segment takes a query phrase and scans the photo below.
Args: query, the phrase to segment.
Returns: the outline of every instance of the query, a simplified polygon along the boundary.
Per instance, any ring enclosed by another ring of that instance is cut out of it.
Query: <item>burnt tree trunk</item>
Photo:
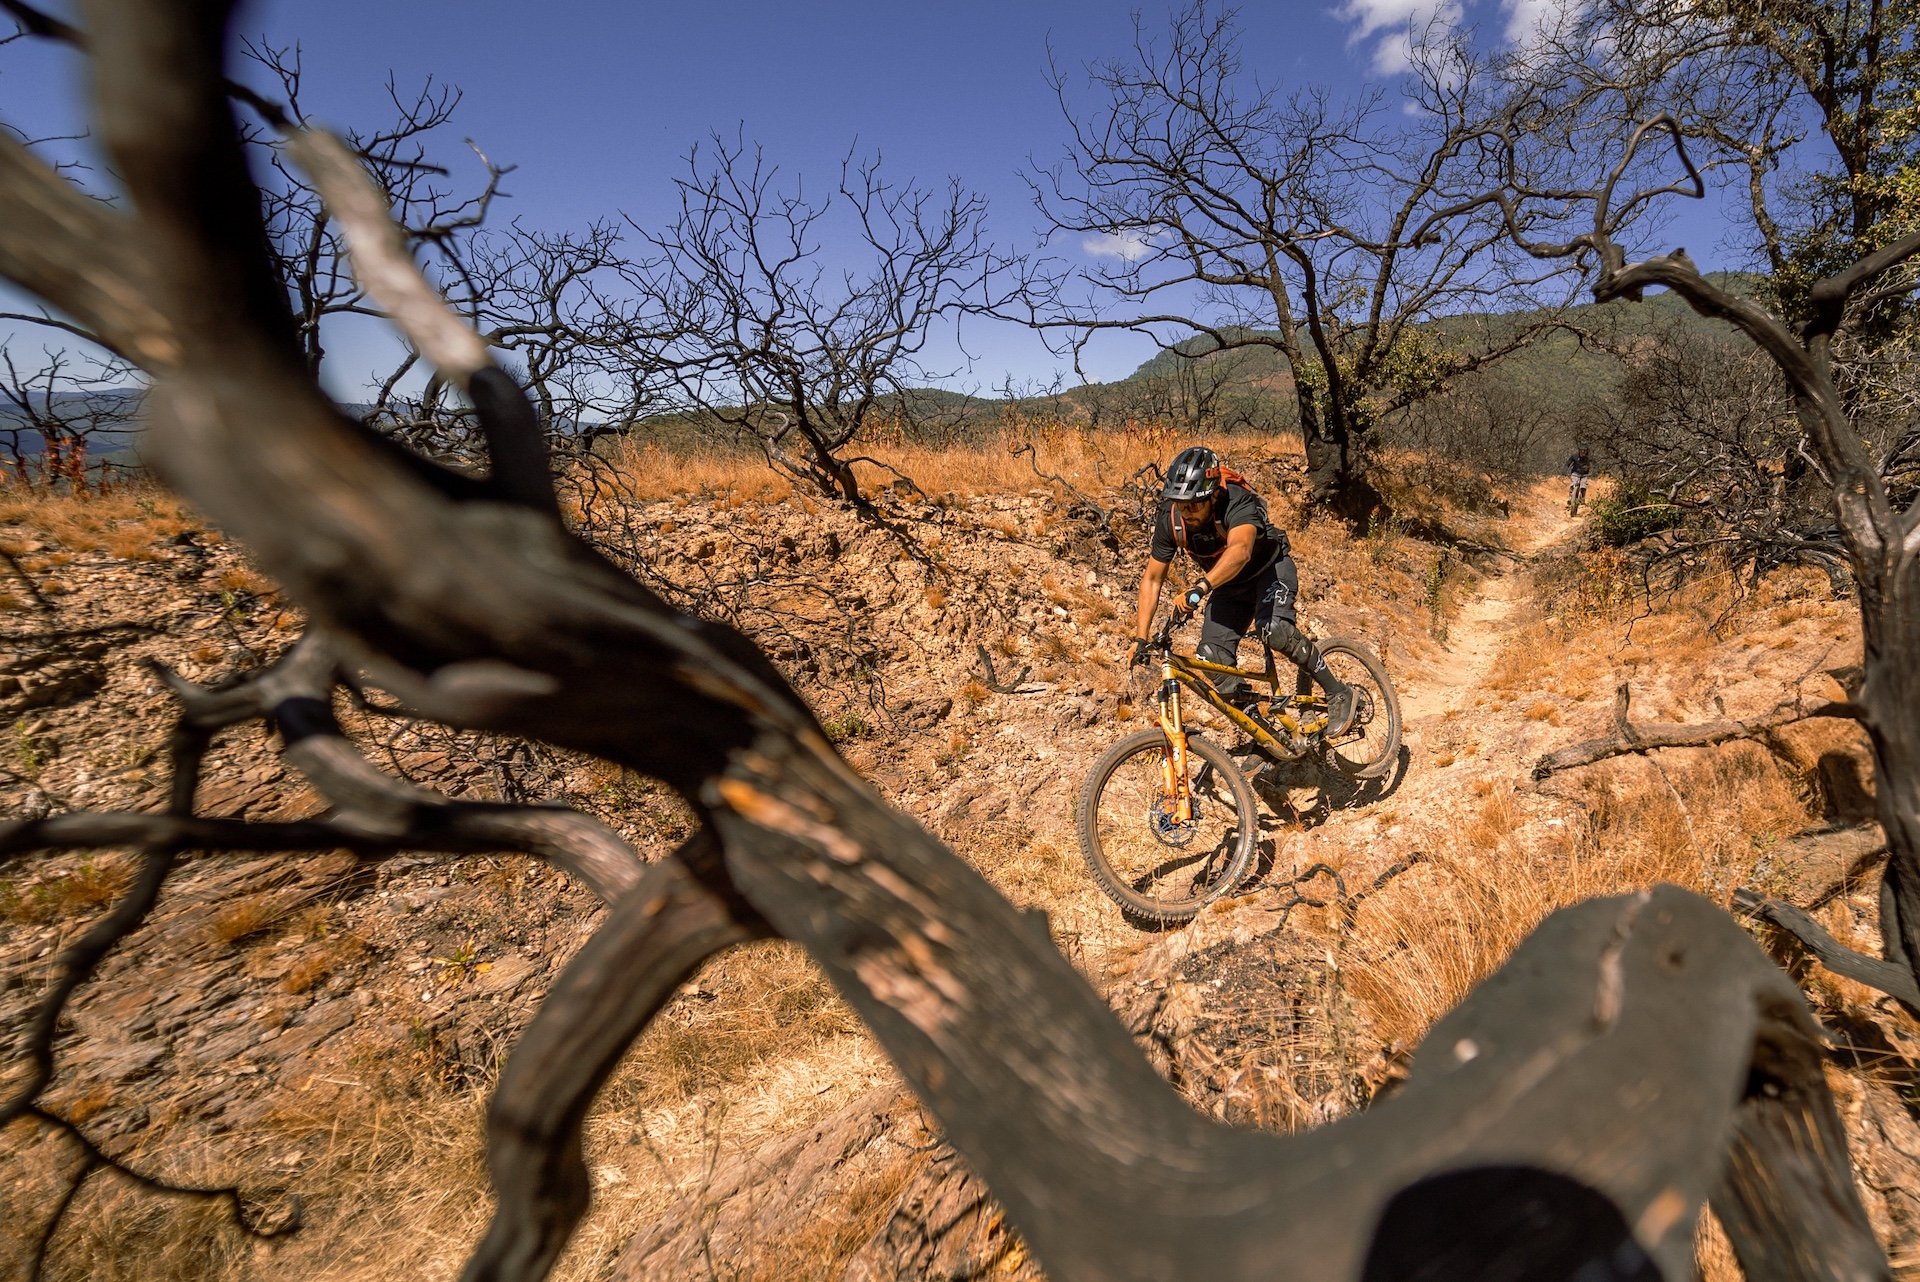
[[[1920,665],[1914,658],[1920,654],[1920,560],[1904,543],[1886,554],[1890,564],[1870,581],[1855,567],[1861,605],[1864,640],[1864,678],[1857,699],[1863,708],[1875,764],[1877,810],[1889,851],[1881,896],[1883,956],[1908,970],[1920,983],[1920,817]]]

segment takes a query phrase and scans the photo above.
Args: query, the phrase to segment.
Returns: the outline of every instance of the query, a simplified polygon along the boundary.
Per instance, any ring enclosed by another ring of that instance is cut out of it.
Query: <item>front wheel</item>
[[[1082,791],[1076,815],[1081,852],[1101,889],[1137,924],[1168,925],[1191,920],[1205,904],[1230,892],[1244,877],[1253,860],[1258,833],[1256,799],[1245,777],[1220,747],[1190,734],[1187,750],[1204,768],[1193,770],[1192,817],[1186,824],[1175,820],[1164,773],[1171,746],[1161,730],[1144,730],[1116,743],[1095,764]]]
[[[1352,778],[1369,779],[1383,776],[1393,768],[1401,743],[1401,716],[1396,693],[1382,663],[1359,640],[1335,638],[1321,642],[1318,649],[1336,678],[1353,688],[1356,700],[1355,719],[1350,730],[1325,744],[1326,757],[1340,772]]]

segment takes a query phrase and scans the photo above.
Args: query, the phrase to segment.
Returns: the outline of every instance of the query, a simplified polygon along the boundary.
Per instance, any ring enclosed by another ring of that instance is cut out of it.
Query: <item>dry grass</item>
[[[111,556],[135,560],[156,560],[156,548],[198,524],[180,502],[156,486],[129,484],[104,495],[81,497],[0,488],[0,526],[15,526],[30,538],[66,553],[106,551]],[[17,553],[20,536],[7,539]]]
[[[1449,814],[1434,814],[1419,800],[1373,812],[1382,830],[1399,821],[1433,856],[1367,903],[1341,964],[1365,1018],[1351,1043],[1414,1042],[1556,907],[1660,880],[1711,889],[1751,862],[1757,848],[1806,822],[1805,793],[1755,748],[1669,760],[1665,779],[1639,760],[1590,772],[1578,786],[1582,821],[1554,824],[1542,801],[1507,784],[1492,731],[1433,758],[1447,773]],[[312,1204],[313,1227],[283,1255],[254,1254],[228,1231],[167,1206],[165,1222],[135,1197],[65,1249],[67,1276],[188,1278],[282,1271],[323,1278],[452,1274],[488,1210],[480,1153],[482,1087],[444,1082],[430,1035],[417,1029],[418,1044],[366,1042],[343,1064],[327,1064],[289,1094],[250,1149],[230,1158],[253,1180],[296,1173]],[[890,1072],[854,1018],[797,948],[764,944],[715,958],[634,1047],[587,1124],[597,1208],[561,1267],[565,1279],[604,1276],[640,1221],[672,1203],[717,1153],[732,1158],[825,1114]],[[1523,626],[1515,651],[1493,669],[1513,725],[1575,716],[1579,700],[1610,696],[1626,616],[1619,566],[1604,556],[1561,568],[1571,577],[1549,586],[1558,609]],[[1390,528],[1358,540],[1320,522],[1297,536],[1309,613],[1324,606],[1365,607],[1393,635],[1424,640],[1433,621],[1432,548]],[[1080,918],[1090,912],[1117,937],[1110,909],[1091,892],[1069,834],[1012,821],[969,828],[965,852],[1014,902],[1045,907],[1078,960]],[[864,1171],[835,1193],[830,1207],[727,1269],[738,1278],[825,1276],[878,1226],[911,1170],[901,1162]],[[634,497],[736,507],[761,501],[813,505],[752,454],[671,455],[630,444],[619,475]],[[922,451],[896,446],[875,451],[940,500],[1051,488],[1008,448],[1011,438],[972,450]],[[1090,492],[1170,453],[1162,438],[1093,439],[1065,429],[1036,437],[1040,465]],[[363,962],[364,943],[303,921],[308,943],[278,983],[287,993],[307,992]],[[1636,627],[1643,664],[1661,663],[1669,646],[1703,668],[1719,644],[1697,609]],[[1039,582],[1046,599],[1083,624],[1114,618],[1119,608],[1065,573]],[[1091,665],[1085,644],[1041,631],[1028,655],[1066,665],[1100,690],[1119,689],[1119,677]],[[993,732],[973,724],[939,734],[926,750],[936,766],[965,775]],[[623,810],[665,814],[637,780],[612,769],[590,776],[588,792]],[[1772,627],[1817,630],[1831,621],[1817,601],[1776,594],[1759,603]],[[225,943],[245,941],[276,921],[244,902],[210,929]],[[963,719],[994,700],[982,682],[949,674]],[[963,590],[938,584],[924,589],[927,609],[954,610]],[[862,732],[848,755],[892,753],[898,746]],[[1471,581],[1462,576],[1437,598],[1445,616]],[[1021,643],[1004,633],[984,642],[1013,658]],[[1007,535],[1032,538],[1033,528],[996,513]],[[263,591],[236,577],[228,590]],[[1296,524],[1282,498],[1275,517]],[[1261,448],[1296,451],[1284,438]]]
[[[1146,425],[1098,434],[1043,420],[1022,419],[1007,423],[992,440],[956,445],[880,442],[862,448],[877,462],[854,465],[862,487],[875,492],[906,476],[935,501],[1057,490],[1057,484],[1035,470],[1035,466],[1088,494],[1124,482],[1143,466],[1164,466],[1175,445],[1171,431]],[[721,448],[673,449],[630,440],[611,456],[614,466],[600,482],[626,498],[650,500],[708,498],[734,505],[810,500],[754,452]],[[1297,433],[1235,436],[1234,450],[1246,456],[1300,453]],[[1014,449],[1031,444],[1034,454],[1015,454]],[[1027,533],[1009,522],[1008,535]]]
[[[329,933],[303,950],[280,980],[282,991],[296,995],[311,991],[336,975],[350,972],[366,960],[371,951],[368,939],[359,932],[350,930]]]
[[[1427,826],[1432,865],[1409,872],[1360,917],[1360,965],[1350,974],[1381,1042],[1413,1042],[1505,958],[1547,913],[1579,901],[1667,881],[1718,896],[1750,877],[1758,854],[1819,818],[1820,789],[1811,782],[1825,749],[1809,745],[1804,762],[1744,742],[1709,751],[1662,754],[1657,761],[1630,759],[1580,772],[1573,780],[1582,818],[1552,817],[1549,802],[1524,800],[1510,788],[1483,776],[1468,786],[1461,810]],[[1634,624],[1634,646],[1619,645],[1626,605],[1614,588],[1617,569],[1602,558],[1598,566],[1551,566],[1536,599],[1557,603],[1520,626],[1488,684],[1519,705],[1521,720],[1559,725],[1566,699],[1597,701],[1590,716],[1601,716],[1615,678],[1643,676],[1647,700],[1635,699],[1636,716],[1682,718],[1708,701],[1700,685],[1747,663],[1754,652],[1772,652],[1776,638],[1740,624],[1758,612],[1772,625],[1812,630],[1832,621],[1826,610],[1794,600],[1783,607],[1778,594],[1803,590],[1790,575],[1736,601],[1721,583],[1669,598]],[[1836,912],[1835,932],[1848,939],[1854,925]]]
[[[1760,753],[1734,749],[1687,765],[1666,767],[1675,789],[1644,763],[1632,762],[1610,771],[1595,771],[1582,787],[1587,816],[1584,827],[1538,822],[1508,786],[1473,787],[1478,796],[1456,823],[1435,827],[1430,864],[1411,871],[1362,913],[1357,930],[1358,954],[1372,960],[1352,967],[1349,977],[1380,1043],[1416,1043],[1432,1024],[1505,960],[1524,937],[1551,912],[1574,903],[1665,882],[1713,894],[1731,868],[1750,868],[1756,843],[1803,827],[1809,819],[1791,783]]]
[[[229,947],[239,944],[263,932],[284,919],[286,911],[284,906],[268,896],[252,895],[224,905],[215,913],[207,928],[209,942]]]
[[[18,876],[0,876],[0,923],[38,925],[90,915],[119,899],[128,885],[130,873],[124,858],[107,855],[83,857],[50,875],[31,880]]]

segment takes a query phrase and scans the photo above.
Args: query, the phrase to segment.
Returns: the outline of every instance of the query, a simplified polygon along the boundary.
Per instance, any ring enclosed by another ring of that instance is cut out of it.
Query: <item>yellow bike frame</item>
[[[1162,763],[1166,796],[1172,801],[1174,822],[1189,823],[1193,813],[1187,738],[1180,709],[1180,686],[1186,685],[1277,760],[1298,759],[1302,750],[1281,741],[1268,727],[1275,725],[1297,740],[1324,729],[1328,721],[1324,708],[1313,710],[1318,696],[1297,694],[1283,700],[1277,697],[1279,677],[1272,650],[1268,649],[1264,671],[1241,669],[1167,651],[1162,659],[1158,722],[1170,748]],[[1209,674],[1235,677],[1264,684],[1275,691],[1266,725],[1225,699]]]
[[[1278,696],[1279,677],[1272,650],[1267,650],[1265,671],[1250,670],[1170,653],[1163,665],[1163,692],[1168,681],[1186,685],[1275,758],[1285,760],[1299,758],[1301,751],[1272,734],[1267,725],[1276,726],[1292,737],[1302,738],[1324,729],[1328,721],[1324,708],[1314,708],[1320,698],[1311,694],[1297,694],[1283,699]],[[1209,674],[1231,676],[1266,685],[1275,692],[1265,725],[1225,699]],[[1163,695],[1162,723],[1164,729],[1167,719]],[[1184,732],[1179,740],[1184,745]]]

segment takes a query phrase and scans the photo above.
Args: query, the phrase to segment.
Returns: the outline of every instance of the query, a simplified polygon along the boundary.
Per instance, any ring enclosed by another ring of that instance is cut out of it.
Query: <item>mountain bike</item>
[[[1578,511],[1587,493],[1589,478],[1583,474],[1573,473],[1571,477],[1567,505],[1567,513],[1569,517],[1577,516]]]
[[[1395,768],[1402,725],[1396,693],[1380,661],[1358,640],[1331,637],[1318,647],[1335,676],[1353,688],[1356,701],[1354,724],[1338,736],[1329,736],[1326,697],[1289,663],[1291,694],[1283,695],[1274,653],[1263,645],[1265,671],[1236,668],[1173,652],[1171,634],[1192,615],[1177,609],[1148,644],[1161,669],[1156,694],[1159,725],[1116,742],[1096,761],[1081,792],[1075,816],[1081,851],[1099,887],[1138,925],[1168,925],[1190,920],[1208,903],[1232,891],[1245,878],[1256,854],[1258,803],[1250,779],[1221,746],[1184,730],[1181,687],[1223,714],[1248,740],[1246,748],[1276,764],[1315,759],[1351,780],[1380,778]],[[1238,676],[1251,697],[1228,698],[1214,681]]]

